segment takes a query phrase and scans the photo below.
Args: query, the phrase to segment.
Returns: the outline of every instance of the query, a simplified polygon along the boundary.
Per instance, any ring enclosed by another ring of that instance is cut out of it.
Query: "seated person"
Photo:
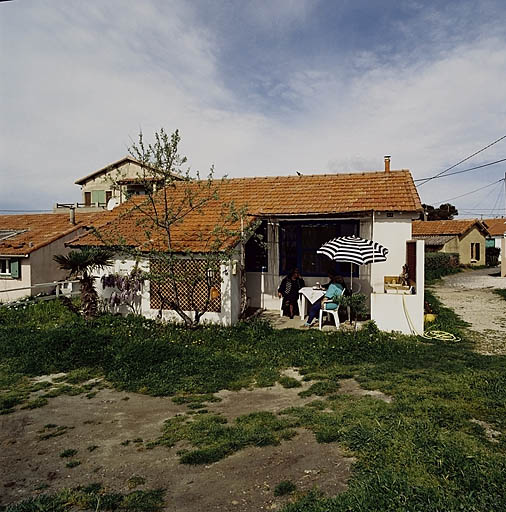
[[[304,323],[303,327],[311,327],[315,319],[319,314],[320,309],[330,310],[334,310],[339,307],[338,300],[339,297],[345,293],[346,286],[342,277],[341,276],[329,275],[330,279],[331,279],[328,285],[327,290],[324,296],[313,304],[312,305],[309,311],[309,315],[308,320]]]
[[[298,305],[298,300],[299,290],[305,286],[304,280],[300,276],[298,269],[295,269],[287,275],[282,281],[278,290],[278,296],[283,299],[282,304],[283,314],[290,316],[293,320],[294,314],[299,314]]]

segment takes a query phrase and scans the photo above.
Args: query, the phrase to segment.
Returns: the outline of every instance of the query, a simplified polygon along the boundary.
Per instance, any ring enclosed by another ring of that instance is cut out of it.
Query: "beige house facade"
[[[129,155],[96,171],[74,182],[81,187],[81,203],[84,208],[105,208],[111,199],[114,199],[115,204],[120,204],[133,195],[141,195],[145,194],[145,182],[147,178],[140,163]],[[156,189],[156,182],[154,186]]]
[[[485,265],[485,259],[486,239],[488,232],[484,224],[476,219],[468,220],[417,221],[413,221],[413,239],[424,240],[427,252],[438,252],[458,254],[459,258],[459,263],[465,265]]]
[[[82,212],[96,212],[107,208],[111,209],[118,205],[123,203],[132,196],[145,195],[147,188],[156,191],[162,182],[155,179],[156,171],[152,168],[143,165],[137,160],[130,156],[126,156],[121,159],[106,166],[74,182],[81,187],[81,201],[76,203],[58,203],[53,207],[54,214],[66,209],[78,209]],[[180,179],[179,175],[174,177],[175,181]]]

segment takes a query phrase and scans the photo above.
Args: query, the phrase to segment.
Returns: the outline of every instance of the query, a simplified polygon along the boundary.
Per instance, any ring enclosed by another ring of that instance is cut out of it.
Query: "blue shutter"
[[[10,262],[10,267],[11,277],[16,279],[20,279],[21,277],[21,267],[19,259],[11,259]]]

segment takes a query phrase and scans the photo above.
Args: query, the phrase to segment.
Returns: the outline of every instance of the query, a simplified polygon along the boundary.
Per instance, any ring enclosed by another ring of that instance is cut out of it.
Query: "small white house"
[[[0,302],[10,302],[26,296],[33,295],[43,292],[49,292],[54,286],[44,287],[39,285],[46,283],[52,283],[66,278],[66,272],[61,270],[58,265],[53,259],[53,255],[66,254],[69,250],[65,244],[86,231],[86,227],[96,218],[96,214],[71,214],[67,213],[58,214],[42,214],[0,215]]]
[[[279,309],[277,290],[281,280],[292,268],[298,268],[307,285],[323,282],[330,270],[342,274],[348,282],[353,275],[354,290],[358,285],[367,298],[372,317],[381,329],[411,333],[413,328],[423,332],[424,262],[423,242],[412,241],[412,221],[419,217],[422,207],[409,170],[392,171],[386,159],[384,171],[374,172],[228,179],[216,183],[219,197],[208,202],[201,210],[190,213],[171,230],[172,249],[181,252],[181,266],[192,255],[194,259],[209,250],[209,234],[223,217],[223,204],[233,200],[236,207],[245,207],[247,212],[241,220],[244,226],[255,224],[264,243],[259,244],[254,236],[242,247],[238,239],[226,240],[230,247],[235,247],[234,255],[211,277],[218,292],[202,320],[228,325],[238,322],[242,304],[265,309]],[[119,208],[115,218],[100,228],[101,239],[90,233],[72,242],[75,247],[102,245],[107,238],[112,246],[117,239],[142,253],[153,247],[163,250],[164,236],[158,232],[139,228],[143,214],[135,207],[128,211],[126,202]],[[354,235],[374,240],[389,249],[387,261],[361,267],[335,263],[315,251],[332,237]],[[159,297],[164,284],[145,282],[140,303],[140,311],[147,317],[158,317],[162,304],[150,290],[155,286]],[[399,276],[405,263],[409,269],[410,295],[389,293],[385,285],[389,276]],[[134,266],[134,260],[118,256],[113,267],[103,273],[128,273]],[[171,208],[181,200],[180,190],[188,184],[178,183],[171,190]],[[169,309],[162,309],[163,318],[178,320],[177,314]],[[241,295],[241,281],[245,282],[246,300]],[[145,267],[149,264],[146,259],[139,264]],[[101,292],[106,296],[111,292],[106,289]]]

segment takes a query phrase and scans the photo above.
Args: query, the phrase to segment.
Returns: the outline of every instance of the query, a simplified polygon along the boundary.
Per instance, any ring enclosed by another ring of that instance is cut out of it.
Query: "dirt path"
[[[170,449],[163,446],[147,449],[146,442],[159,438],[164,420],[190,411],[186,406],[174,404],[170,398],[159,398],[131,393],[119,392],[106,388],[90,399],[83,395],[51,398],[49,404],[39,409],[21,410],[0,417],[0,504],[13,503],[44,492],[50,493],[62,488],[101,482],[109,492],[130,492],[134,489],[166,489],[166,510],[182,512],[205,511],[255,511],[280,509],[291,497],[274,497],[274,487],[285,479],[296,483],[298,492],[304,492],[316,487],[330,497],[346,489],[354,459],[344,454],[337,444],[318,444],[312,432],[299,429],[295,437],[276,446],[246,448],[218,462],[207,465],[186,465],[179,462],[178,445]],[[289,406],[301,406],[315,398],[302,398],[297,394],[313,383],[301,381],[302,387],[286,389],[279,385],[267,388],[217,393],[222,401],[208,404],[207,409],[231,420],[241,414],[266,410],[277,412]],[[344,379],[339,392],[354,396],[370,395],[389,402],[389,397],[377,392],[366,391],[353,379]],[[74,458],[81,463],[72,469],[66,466],[68,460],[59,455],[67,449],[78,450]],[[132,477],[141,477],[146,482],[132,487]],[[292,368],[287,374],[301,380],[302,376]],[[50,433],[62,433],[53,437],[43,438]]]
[[[506,301],[501,297],[493,292],[494,289],[506,288],[506,278],[497,277],[497,271],[493,269],[481,269],[474,271],[468,271],[446,277],[437,285],[432,288],[435,293],[444,304],[455,311],[460,317],[471,325],[470,329],[476,342],[476,350],[480,353],[488,355],[506,355]]]

